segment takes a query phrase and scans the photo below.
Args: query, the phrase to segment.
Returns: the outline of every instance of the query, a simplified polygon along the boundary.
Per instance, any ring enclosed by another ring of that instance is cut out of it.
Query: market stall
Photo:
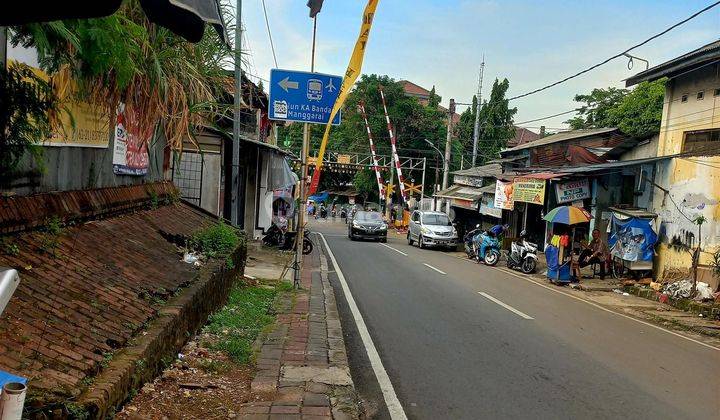
[[[543,219],[553,224],[553,235],[548,245],[545,250],[545,254],[547,265],[547,278],[551,281],[557,283],[565,283],[570,282],[571,274],[570,266],[571,261],[572,245],[574,243],[575,231],[574,225],[588,222],[592,217],[586,210],[578,207],[570,206],[559,206],[550,211]]]

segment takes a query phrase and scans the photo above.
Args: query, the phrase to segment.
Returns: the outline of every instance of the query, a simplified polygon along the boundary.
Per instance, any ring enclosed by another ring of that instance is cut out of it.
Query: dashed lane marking
[[[512,312],[525,319],[532,320],[534,318],[524,313],[505,303],[484,292],[478,292],[479,294],[493,302]]]

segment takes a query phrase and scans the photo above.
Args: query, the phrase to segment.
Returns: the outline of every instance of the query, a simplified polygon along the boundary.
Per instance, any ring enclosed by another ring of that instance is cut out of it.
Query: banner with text
[[[496,183],[496,188],[494,200],[494,207],[500,209],[512,210],[514,208],[513,193],[514,185],[512,181],[508,182],[497,180]]]
[[[545,186],[546,181],[542,179],[537,179],[522,177],[516,177],[513,182],[514,187],[513,192],[513,198],[514,202],[522,202],[541,205],[544,204]]]
[[[589,178],[583,178],[583,179],[554,184],[558,203],[565,203],[590,198]]]
[[[131,175],[142,176],[148,174],[149,162],[148,145],[153,135],[152,127],[142,132],[138,123],[140,119],[135,111],[121,103],[117,112],[113,152],[113,172],[118,175]]]

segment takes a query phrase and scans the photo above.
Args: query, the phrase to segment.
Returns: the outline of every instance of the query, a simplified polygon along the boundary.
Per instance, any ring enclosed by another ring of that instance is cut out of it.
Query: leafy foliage
[[[28,66],[14,62],[6,69],[0,69],[0,175],[0,183],[9,182],[12,173],[25,153],[29,151],[39,163],[42,150],[37,144],[39,140],[49,138],[53,128],[52,115],[59,112],[60,106],[49,84],[34,73]]]
[[[164,28],[151,24],[147,19],[138,0],[128,0],[115,15],[96,19],[69,20],[12,27],[12,43],[37,48],[41,66],[53,75],[58,92],[89,100],[99,105],[109,113],[113,113],[121,101],[141,115],[140,131],[152,133],[155,126],[160,124],[169,143],[177,148],[181,148],[183,136],[193,134],[195,128],[209,121],[220,110],[216,99],[228,75],[222,66],[232,63],[233,55],[224,46],[214,30],[209,29],[205,37],[197,44],[191,44]]]
[[[619,127],[624,133],[637,137],[643,137],[659,132],[664,98],[666,79],[662,79],[652,82],[642,82],[632,90],[612,88],[602,89],[593,89],[589,95],[576,95],[575,101],[585,104],[578,109],[579,115],[567,121],[573,129],[597,128],[608,127]]]
[[[507,147],[507,141],[515,136],[515,128],[513,124],[514,117],[517,112],[517,107],[510,108],[506,95],[510,82],[506,79],[501,80],[495,79],[489,99],[481,105],[479,113],[478,144],[478,161],[481,165],[485,161],[496,158],[501,150]],[[468,108],[461,114],[456,133],[457,133],[461,150],[472,151],[472,146],[477,98],[473,96],[473,106]]]
[[[367,201],[370,196],[374,197],[379,195],[377,183],[375,175],[371,169],[364,169],[357,172],[354,177],[352,182],[354,187],[363,198],[363,202]]]
[[[241,240],[240,235],[236,229],[227,225],[221,221],[221,222],[195,232],[190,239],[189,244],[192,248],[203,253],[210,258],[226,256],[232,253],[239,244]]]

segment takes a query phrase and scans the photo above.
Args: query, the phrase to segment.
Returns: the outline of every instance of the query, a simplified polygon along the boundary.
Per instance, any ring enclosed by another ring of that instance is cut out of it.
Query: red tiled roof
[[[409,95],[420,96],[428,96],[432,92],[416,84],[406,80],[402,80],[397,83],[402,84],[405,93]]]
[[[508,148],[514,147],[539,139],[540,135],[531,131],[531,130],[521,127],[515,126],[515,136],[513,139],[509,139],[507,143]]]
[[[154,317],[165,299],[195,279],[196,272],[191,266],[182,262],[176,246],[167,239],[175,235],[189,235],[196,229],[213,223],[211,218],[186,204],[170,204],[151,210],[146,199],[144,209],[128,214],[67,226],[57,237],[40,229],[17,233],[5,240],[17,246],[19,253],[0,252],[0,265],[17,269],[22,280],[0,319],[0,368],[28,378],[31,389],[58,393],[78,388],[85,377],[97,373],[106,354],[126,345],[129,339]],[[72,206],[78,211],[84,206],[70,199],[80,191],[24,197],[23,206],[13,206],[14,210],[32,219],[29,210],[42,212],[42,205],[51,198],[60,204],[66,204],[65,215],[71,214]],[[106,190],[82,191],[91,202],[103,194],[115,198],[116,209],[124,196],[131,196],[144,186]],[[9,210],[8,202],[18,199],[1,198],[0,208]],[[103,211],[103,206],[96,206],[95,212]]]

